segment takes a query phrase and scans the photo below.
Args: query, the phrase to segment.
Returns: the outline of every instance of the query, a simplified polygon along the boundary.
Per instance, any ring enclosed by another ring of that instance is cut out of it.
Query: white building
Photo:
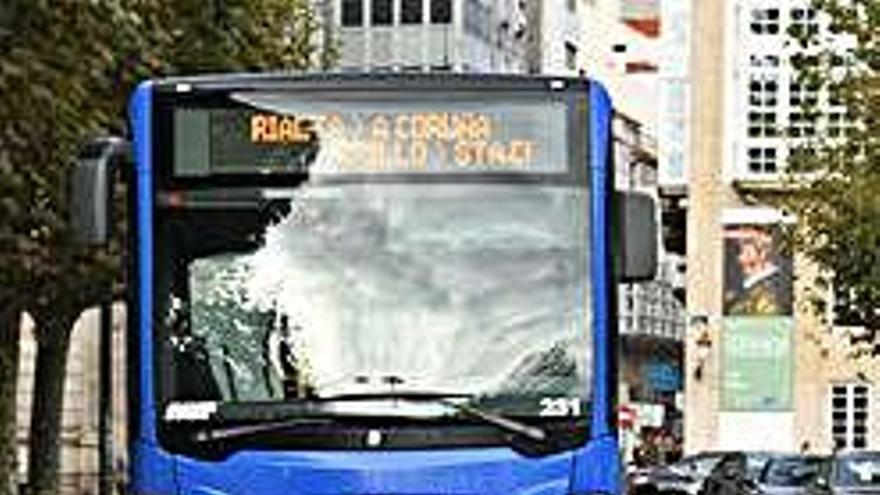
[[[814,52],[804,53],[788,34],[795,30],[827,35],[821,14],[812,9],[808,0],[734,0],[694,3],[693,55],[688,168],[688,308],[691,330],[687,339],[686,450],[749,449],[792,451],[808,446],[815,453],[828,453],[835,449],[876,449],[880,442],[880,415],[876,414],[880,370],[873,359],[853,357],[846,337],[828,331],[828,325],[820,320],[809,302],[816,297],[815,267],[798,253],[777,256],[777,262],[791,262],[791,283],[779,290],[779,298],[791,297],[791,308],[773,315],[728,311],[728,289],[741,287],[730,274],[744,273],[737,260],[736,226],[772,226],[784,219],[784,214],[763,204],[758,193],[783,192],[782,174],[790,151],[800,140],[817,136],[835,138],[845,128],[845,110],[832,92],[800,82],[794,65],[798,57],[814,57]],[[836,37],[833,46],[844,51],[851,42]],[[808,114],[803,105],[813,107]]]
[[[727,14],[732,21],[726,32],[725,79],[731,81],[727,86],[726,102],[730,109],[725,123],[726,141],[734,144],[725,155],[725,178],[734,181],[774,182],[780,178],[791,144],[802,138],[812,138],[822,133],[832,137],[839,135],[844,124],[845,109],[827,92],[797,81],[793,63],[796,58],[806,56],[788,34],[792,29],[819,33],[822,28],[819,14],[805,0],[775,0],[771,2],[752,0],[732,1]],[[802,110],[805,102],[819,111],[810,115]],[[839,37],[834,43],[844,50],[849,45]]]
[[[583,59],[588,55],[583,48],[585,38],[582,33],[581,16],[585,14],[586,9],[580,0],[529,0],[527,9],[530,28],[530,41],[532,48],[529,58],[529,72],[534,73],[561,75],[576,75],[582,66]]]
[[[500,73],[518,73],[575,74],[581,47],[578,0],[358,0],[323,0],[315,3],[323,17],[330,20],[330,31],[339,44],[340,52],[339,68],[343,70],[442,71]]]
[[[490,72],[524,72],[526,68],[526,35],[527,23],[525,11],[518,0],[483,1],[479,0],[333,0],[329,15],[333,21],[335,37],[340,46],[339,67],[344,70],[455,71]]]
[[[690,85],[689,68],[691,17],[691,2],[683,0],[662,2],[661,18],[663,23],[660,33],[660,53],[659,76],[660,103],[658,113],[658,142],[659,180],[662,189],[674,189],[679,195],[683,193],[687,183],[687,164],[685,159],[687,147],[687,124],[689,116],[689,101]]]
[[[644,133],[657,137],[658,112],[659,64],[661,60],[661,41],[657,34],[655,25],[659,25],[658,11],[653,19],[626,19],[625,15],[631,10],[626,0],[606,0],[584,3],[581,18],[585,54],[583,58],[587,75],[602,82],[610,92],[616,109],[642,125]]]

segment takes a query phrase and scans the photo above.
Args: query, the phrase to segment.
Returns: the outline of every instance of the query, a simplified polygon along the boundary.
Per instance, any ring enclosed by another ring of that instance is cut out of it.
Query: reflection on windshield
[[[815,477],[822,462],[821,458],[814,458],[798,457],[796,458],[783,458],[771,460],[766,469],[765,475],[762,483],[772,486],[787,486],[791,487],[800,486],[804,486]]]
[[[505,414],[537,415],[545,412],[547,399],[581,402],[589,391],[589,352],[586,230],[587,206],[584,190],[575,188],[497,185],[362,185],[303,188],[291,195],[289,212],[257,235],[256,249],[213,252],[188,263],[188,290],[175,305],[189,308],[188,338],[197,343],[209,371],[177,380],[210,380],[223,401],[260,401],[320,397],[336,394],[420,390],[472,394],[476,402]],[[172,236],[200,236],[198,214]]]
[[[843,486],[880,485],[880,455],[874,454],[845,456],[837,458],[836,480],[835,484]]]

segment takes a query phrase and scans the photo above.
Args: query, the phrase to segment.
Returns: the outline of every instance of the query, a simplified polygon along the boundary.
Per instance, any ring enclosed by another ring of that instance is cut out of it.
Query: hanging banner
[[[793,382],[792,341],[793,319],[786,317],[727,317],[723,322],[721,404],[724,411],[783,411],[792,409]]]
[[[724,316],[792,316],[792,260],[790,256],[783,256],[779,250],[780,239],[779,228],[774,225],[756,225],[734,224],[724,226],[724,289],[723,312]]]
[[[721,404],[724,411],[786,411],[792,408],[793,382],[793,295],[792,276],[793,264],[791,256],[782,252],[780,224],[791,220],[783,217],[778,211],[768,208],[744,208],[724,210],[724,255],[722,349]]]

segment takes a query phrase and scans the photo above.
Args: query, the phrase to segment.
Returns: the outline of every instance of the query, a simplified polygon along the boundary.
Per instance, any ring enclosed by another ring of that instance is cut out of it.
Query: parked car
[[[880,495],[880,452],[874,451],[867,452],[839,453],[829,458],[821,465],[818,473],[806,487],[804,491],[805,495]]]
[[[731,452],[725,454],[715,465],[710,473],[704,480],[696,495],[760,495],[761,491],[758,481],[769,460],[781,454],[774,454],[763,452]]]
[[[634,495],[697,495],[705,480],[713,471],[722,459],[737,459],[742,456],[750,479],[757,479],[770,454],[759,452],[737,452],[716,451],[700,453],[688,456],[675,463],[669,465],[638,469],[629,476],[629,494]]]
[[[629,494],[634,495],[695,495],[705,477],[708,476],[714,466],[723,456],[724,452],[705,452],[682,458],[680,461],[667,465],[636,469],[629,477]]]
[[[770,458],[766,464],[758,479],[758,486],[763,495],[801,495],[806,487],[811,483],[818,474],[827,457],[809,455],[785,455]]]

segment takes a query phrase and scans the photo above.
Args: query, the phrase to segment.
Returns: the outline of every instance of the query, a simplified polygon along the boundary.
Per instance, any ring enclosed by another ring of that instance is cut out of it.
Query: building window
[[[789,86],[789,105],[793,107],[801,107],[805,106],[810,107],[814,107],[818,104],[819,86],[814,84],[808,84],[797,82],[792,82]]]
[[[795,111],[789,113],[789,133],[791,137],[810,137],[815,136],[816,132],[817,116],[816,112],[803,112]]]
[[[362,0],[342,0],[341,11],[341,24],[345,27],[359,27],[363,26],[363,5]]]
[[[751,10],[751,16],[750,29],[752,33],[760,35],[776,35],[780,33],[780,10],[777,8],[771,8],[763,9],[759,8]]]
[[[777,127],[776,112],[748,111],[748,136],[752,138],[765,137],[775,137],[777,134]]]
[[[392,0],[372,0],[371,23],[374,26],[382,26],[391,25],[393,20],[393,11]]]
[[[577,66],[577,55],[578,51],[576,46],[569,42],[565,42],[565,65],[568,70],[576,70]]]
[[[831,390],[831,433],[835,449],[867,449],[868,427],[868,421],[870,389],[868,385],[858,383],[832,385]]]
[[[749,82],[749,105],[755,107],[776,107],[778,103],[779,84],[774,77],[760,76],[753,76]]]
[[[491,12],[489,7],[485,5],[479,0],[467,0],[464,6],[464,25],[465,31],[476,36],[488,41],[491,37],[491,30],[490,26]]]
[[[748,156],[748,172],[752,174],[772,174],[777,172],[777,152],[776,148],[770,147],[750,147],[747,152]]]
[[[566,0],[566,4],[568,11],[573,13],[576,12],[577,6],[577,0]]]
[[[762,137],[775,137],[778,133],[777,113],[776,108],[778,104],[779,85],[775,77],[759,75],[750,78],[748,96],[749,110],[747,116],[747,130],[748,136],[753,138]]]
[[[817,35],[819,28],[815,9],[809,8],[795,8],[790,10],[790,16],[791,22],[790,26],[791,34],[796,36],[809,35]]]
[[[451,0],[431,0],[430,22],[434,24],[448,24],[452,22],[452,7]]]
[[[750,65],[755,68],[769,68],[774,69],[779,67],[780,61],[779,56],[775,55],[763,55],[752,54],[750,57]]]
[[[847,126],[847,122],[845,114],[841,112],[830,112],[827,116],[827,132],[828,136],[834,138],[843,136]]]
[[[422,5],[422,0],[402,0],[401,9],[401,24],[418,24],[422,23],[423,12]]]
[[[800,69],[814,67],[820,64],[820,59],[817,55],[805,54],[801,53],[797,53],[789,57],[789,62],[792,68],[796,69]]]

